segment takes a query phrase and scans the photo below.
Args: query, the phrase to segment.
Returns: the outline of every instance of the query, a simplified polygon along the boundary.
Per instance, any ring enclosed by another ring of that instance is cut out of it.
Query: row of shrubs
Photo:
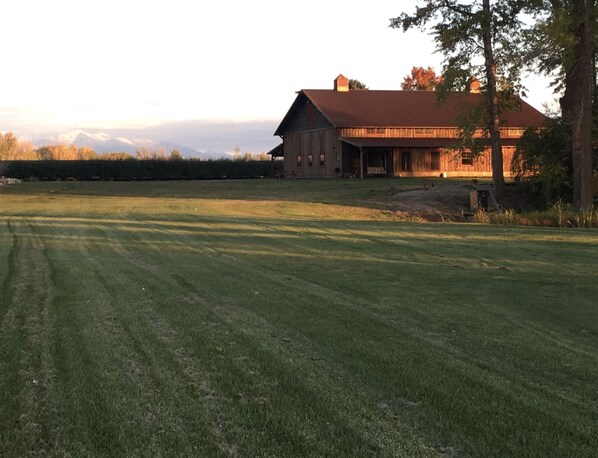
[[[474,215],[473,221],[484,224],[496,224],[507,225],[553,227],[580,228],[598,228],[598,210],[584,211],[580,211],[558,205],[546,211],[541,211],[518,213],[511,210],[504,210],[500,212],[491,212],[477,211]]]
[[[30,179],[45,180],[120,180],[124,181],[145,180],[198,180],[255,178],[277,176],[282,172],[282,161],[252,161],[210,160],[206,161],[192,160],[165,161],[161,160],[65,160],[61,161],[0,161],[0,175],[26,180]]]

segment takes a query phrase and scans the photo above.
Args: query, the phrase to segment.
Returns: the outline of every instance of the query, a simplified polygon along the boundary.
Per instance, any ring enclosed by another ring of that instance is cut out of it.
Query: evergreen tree
[[[438,46],[439,51],[445,56],[443,72],[443,81],[439,88],[441,94],[449,90],[467,90],[472,77],[479,79],[485,98],[485,121],[483,126],[489,135],[492,153],[492,175],[495,191],[498,198],[503,197],[505,185],[503,169],[503,161],[499,126],[500,121],[499,83],[506,80],[511,84],[503,84],[503,88],[512,93],[518,90],[520,63],[516,39],[521,27],[519,16],[524,6],[522,1],[510,0],[496,0],[491,4],[490,0],[476,0],[466,3],[456,0],[424,0],[422,6],[418,6],[415,13],[411,15],[404,13],[391,20],[391,27],[406,30],[417,27],[429,30]]]

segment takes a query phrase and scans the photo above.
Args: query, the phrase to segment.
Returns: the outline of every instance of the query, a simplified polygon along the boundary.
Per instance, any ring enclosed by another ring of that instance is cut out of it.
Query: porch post
[[[364,173],[363,152],[363,148],[364,147],[360,146],[360,178],[363,179],[364,177]]]
[[[388,175],[388,169],[387,165],[388,161],[388,151],[385,150],[383,158],[384,160],[384,165],[385,175]]]
[[[274,178],[274,154],[271,155],[270,172],[270,177],[273,178]]]

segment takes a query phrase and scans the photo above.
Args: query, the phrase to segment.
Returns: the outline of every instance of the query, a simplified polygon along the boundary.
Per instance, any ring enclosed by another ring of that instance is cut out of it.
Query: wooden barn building
[[[469,106],[483,104],[483,97],[474,87],[470,93],[453,93],[442,103],[438,103],[436,93],[428,91],[399,91],[349,90],[349,80],[340,74],[334,81],[334,90],[301,90],[274,134],[280,136],[283,141],[274,154],[284,157],[284,176],[291,177],[388,176],[393,177],[403,176],[488,177],[492,175],[490,149],[474,159],[470,153],[459,154],[454,147],[458,134],[458,118]],[[501,134],[505,175],[510,176],[510,166],[517,142],[527,127],[542,127],[545,116],[522,100],[520,107],[502,114]]]

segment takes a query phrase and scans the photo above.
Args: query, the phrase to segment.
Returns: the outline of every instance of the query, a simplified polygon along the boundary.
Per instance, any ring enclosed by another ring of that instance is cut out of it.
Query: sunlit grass
[[[598,309],[598,234],[594,231],[453,224],[420,224],[400,222],[371,196],[387,196],[388,181],[329,180],[311,181],[255,181],[200,183],[29,183],[0,192],[0,456],[595,456],[598,445]]]

